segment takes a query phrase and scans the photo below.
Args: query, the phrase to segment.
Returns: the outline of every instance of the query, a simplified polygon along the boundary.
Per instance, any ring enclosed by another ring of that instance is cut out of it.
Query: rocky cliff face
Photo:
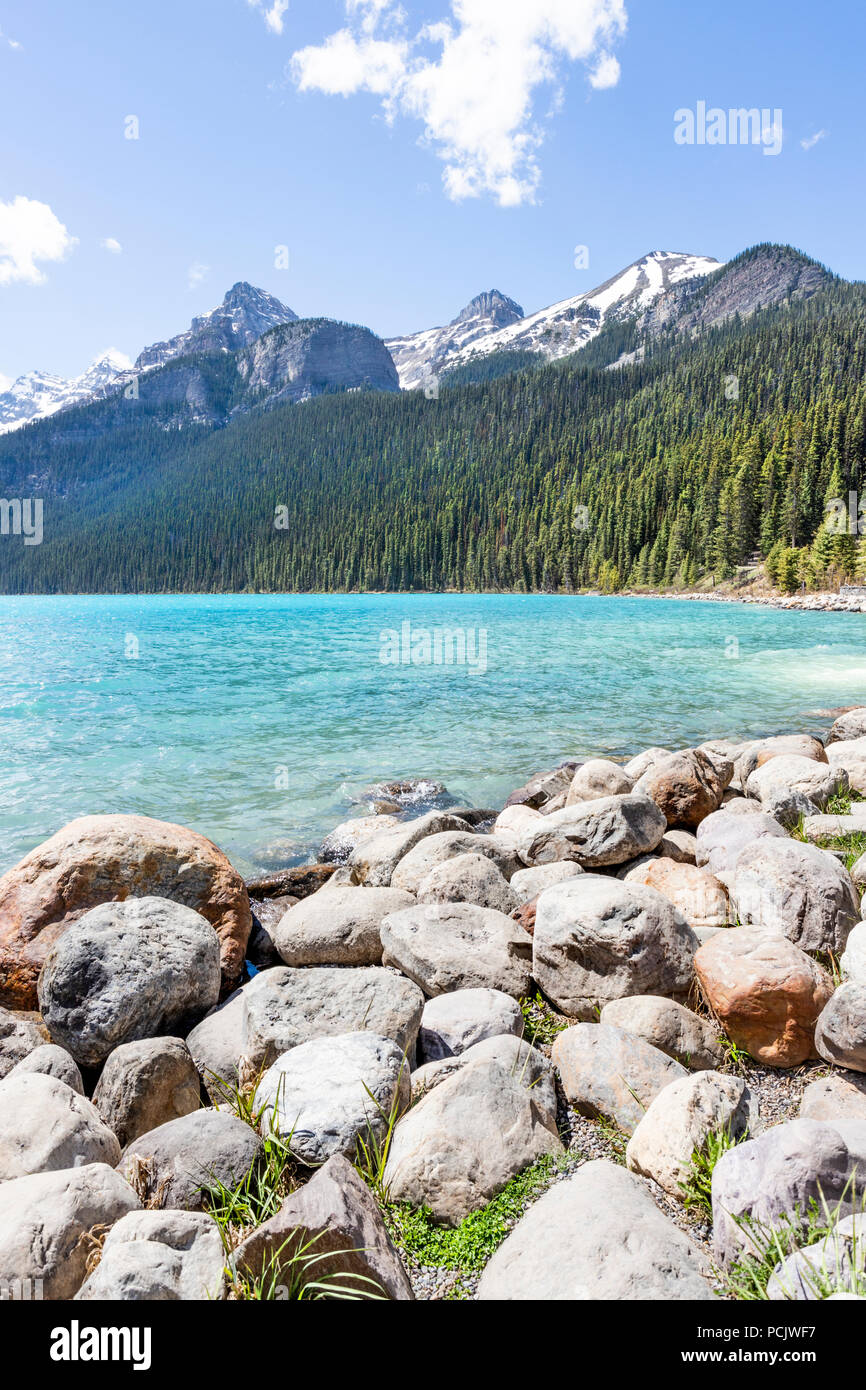
[[[269,330],[281,324],[297,320],[297,314],[270,294],[245,282],[237,282],[216,309],[193,319],[189,330],[170,339],[145,348],[136,361],[136,368],[140,371],[162,366],[174,358],[200,352],[234,352],[247,346]]]
[[[238,356],[238,369],[245,382],[247,396],[251,402],[261,393],[265,393],[269,404],[303,400],[332,391],[365,389],[391,391],[400,389],[397,371],[385,344],[368,329],[324,319],[296,321],[268,332]]]

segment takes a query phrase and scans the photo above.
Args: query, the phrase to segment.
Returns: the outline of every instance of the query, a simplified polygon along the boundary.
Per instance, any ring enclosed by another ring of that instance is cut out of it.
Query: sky
[[[74,376],[110,346],[135,357],[144,345],[178,333],[241,278],[271,291],[302,316],[323,315],[365,324],[386,337],[446,323],[480,291],[497,287],[530,311],[592,288],[652,249],[683,251],[725,259],[762,240],[792,243],[849,279],[866,279],[866,134],[862,103],[866,21],[864,0],[698,3],[692,0],[193,0],[118,4],[116,0],[0,0],[0,383],[33,369]],[[674,136],[701,101],[709,108],[766,110],[757,143],[680,143]]]

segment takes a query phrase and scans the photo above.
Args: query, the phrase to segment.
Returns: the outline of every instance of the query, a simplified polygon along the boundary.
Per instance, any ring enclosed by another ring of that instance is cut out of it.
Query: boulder
[[[826,1004],[817,1021],[815,1032],[815,1046],[820,1056],[826,1061],[855,1072],[866,1072],[866,980],[845,982],[836,990]]]
[[[313,1168],[336,1153],[353,1160],[360,1142],[381,1144],[387,1132],[389,1117],[408,1108],[410,1097],[409,1069],[399,1045],[369,1032],[353,1032],[334,1037],[318,1037],[283,1054],[265,1073],[256,1091],[256,1103],[262,1134],[277,1133],[300,1162]]]
[[[235,1270],[251,1279],[260,1278],[266,1270],[268,1279],[295,1281],[298,1277],[297,1257],[307,1264],[309,1277],[361,1297],[385,1297],[391,1300],[412,1301],[414,1296],[409,1278],[389,1235],[377,1201],[349,1161],[335,1154],[305,1184],[286,1198],[278,1213],[244,1238],[233,1254]]]
[[[678,863],[690,865],[695,865],[697,861],[697,840],[696,835],[689,831],[674,827],[668,829],[658,847],[657,854]]]
[[[634,780],[618,765],[606,759],[593,759],[583,764],[575,773],[568,792],[566,801],[567,805],[618,795],[628,794],[633,790]]]
[[[812,1200],[822,1209],[838,1210],[840,1219],[861,1209],[866,1188],[866,1123],[850,1121],[826,1123],[800,1119],[769,1128],[765,1133],[725,1152],[715,1166],[712,1178],[713,1235],[716,1258],[727,1266],[766,1237],[765,1231],[808,1211]]]
[[[397,866],[393,874],[392,887],[416,894],[432,870],[457,857],[469,854],[481,855],[492,860],[506,878],[510,878],[512,870],[518,866],[511,843],[513,837],[510,833],[506,837],[451,831],[426,837],[409,851]]]
[[[682,1198],[684,1185],[692,1169],[693,1154],[702,1150],[710,1135],[723,1133],[736,1140],[756,1133],[759,1123],[757,1102],[743,1079],[713,1071],[703,1071],[672,1083],[656,1096],[633,1132],[626,1149],[626,1164],[631,1171],[652,1179],[673,1197]]]
[[[104,1163],[114,1166],[120,1157],[120,1147],[112,1131],[104,1124],[94,1106],[80,1094],[55,1077],[38,1073],[9,1075],[0,1084],[0,1183],[28,1175]]]
[[[493,833],[512,836],[518,835],[538,822],[542,820],[542,813],[525,805],[507,805],[494,821]]]
[[[200,1109],[200,1077],[187,1044],[179,1038],[161,1037],[132,1042],[116,1048],[106,1061],[93,1095],[94,1104],[105,1122],[113,1131],[124,1148],[141,1135],[171,1121]]]
[[[845,712],[836,719],[831,728],[828,737],[828,746],[838,742],[858,739],[866,737],[866,707],[857,707]]]
[[[167,898],[201,915],[216,933],[224,987],[239,978],[252,923],[246,885],[225,856],[206,838],[186,828],[134,815],[102,815],[77,819],[33,851],[0,879],[0,1003],[16,1009],[35,1009],[37,979],[46,955],[72,922],[99,905],[136,898]]]
[[[167,1122],[133,1140],[123,1152],[117,1169],[135,1188],[149,1207],[196,1210],[203,1206],[210,1188],[237,1187],[261,1155],[262,1143],[251,1127],[232,1114],[212,1109],[203,1109]]]
[[[325,838],[318,852],[318,860],[327,863],[345,863],[356,848],[375,835],[391,832],[399,828],[402,823],[398,816],[386,814],[358,817],[340,824]]]
[[[840,971],[843,978],[859,982],[866,983],[866,922],[859,922],[852,930],[848,937],[844,951],[839,960]]]
[[[603,1117],[612,1121],[628,1135],[633,1132],[656,1095],[673,1082],[687,1077],[688,1073],[680,1064],[654,1047],[622,1029],[606,1023],[579,1023],[558,1035],[552,1047],[552,1060],[560,1075],[566,1098],[579,1112],[592,1118]]]
[[[521,1035],[523,1030],[523,1016],[519,1005],[513,997],[494,989],[470,988],[457,990],[428,1000],[424,1007],[418,1041],[419,1063],[427,1063],[460,1054],[484,1039],[504,1034]]]
[[[866,889],[866,853],[855,862],[850,871],[851,877],[856,889],[862,894]]]
[[[818,807],[813,800],[802,791],[783,786],[770,786],[762,802],[763,810],[790,832],[797,826],[800,820],[814,818],[818,813]]]
[[[735,767],[735,776],[741,786],[745,787],[751,774],[758,768],[780,756],[793,756],[824,764],[828,761],[824,747],[819,739],[811,735],[791,734],[755,740],[745,745],[736,760]]]
[[[552,770],[536,774],[522,787],[513,792],[506,801],[506,808],[517,805],[526,806],[532,809],[539,809],[547,802],[562,793],[567,793],[573,777],[575,763],[569,763]]]
[[[672,755],[672,750],[659,747],[653,747],[638,754],[625,764],[623,770],[635,782],[654,765]]]
[[[595,1160],[580,1167],[574,1175],[555,1185],[533,1204],[489,1261],[479,1282],[479,1301],[536,1301],[541,1304],[557,1301],[611,1302],[632,1301],[707,1301],[713,1299],[709,1264],[689,1238],[662,1213],[641,1181],[610,1160]]]
[[[866,737],[862,737],[830,745],[826,751],[829,764],[833,769],[844,771],[847,776],[849,787],[861,795],[866,794]]]
[[[19,1062],[36,1049],[46,1042],[46,1033],[37,1021],[39,1015],[30,1015],[11,1011],[0,1006],[0,1081]]]
[[[534,1100],[531,1091],[497,1059],[479,1059],[465,1065],[430,1091],[396,1124],[383,1180],[390,1200],[428,1208],[436,1222],[456,1227],[469,1213],[485,1205],[512,1178],[547,1154],[563,1153],[562,1141]]]
[[[178,1301],[219,1300],[225,1298],[225,1253],[219,1229],[211,1216],[203,1212],[145,1210],[131,1212],[111,1227],[103,1243],[100,1261],[75,1296],[78,1301]]]
[[[633,885],[600,875],[588,874],[545,890],[538,900],[533,945],[533,978],[556,1007],[573,1018],[586,1019],[594,1017],[597,1004],[613,999],[646,993],[668,995],[687,991],[693,976],[692,960],[699,944],[687,922],[667,898],[653,889]]]
[[[777,1265],[767,1285],[767,1296],[770,1301],[819,1301],[830,1297],[828,1290],[835,1290],[837,1298],[841,1292],[851,1297],[854,1289],[862,1289],[866,1272],[866,1247],[863,1240],[863,1214],[859,1213],[836,1222],[831,1233],[817,1242],[791,1254]]]
[[[511,1034],[500,1034],[476,1043],[458,1055],[422,1065],[413,1072],[411,1078],[411,1096],[413,1105],[432,1089],[464,1067],[479,1061],[496,1061],[529,1090],[547,1128],[555,1132],[557,1125],[558,1104],[554,1071],[549,1061],[540,1051],[529,1043]]]
[[[26,1055],[7,1073],[8,1077],[34,1073],[48,1075],[65,1084],[79,1095],[84,1096],[84,1087],[82,1075],[74,1060],[66,1050],[54,1044],[43,1044]]]
[[[64,1046],[81,1065],[96,1066],[122,1043],[163,1034],[183,1033],[217,1001],[220,988],[219,940],[206,920],[195,911],[169,899],[141,897],[97,906],[64,930],[47,953],[38,984],[40,1008],[53,1040]]]
[[[348,862],[356,882],[371,887],[389,887],[396,866],[424,837],[449,832],[462,832],[471,836],[471,827],[465,822],[445,812],[432,811],[420,817],[403,823],[395,829],[382,831],[365,839],[351,852]],[[395,887],[405,886],[398,883]]]
[[[766,804],[777,789],[781,788],[800,793],[820,808],[824,807],[829,799],[838,792],[847,790],[847,776],[842,769],[834,769],[827,764],[794,754],[781,754],[760,765],[750,775],[745,785],[746,792]]]
[[[836,1073],[811,1082],[804,1091],[800,1102],[799,1117],[818,1121],[833,1122],[837,1120],[858,1120],[866,1122],[866,1078],[854,1077],[842,1077]]]
[[[97,1244],[92,1233],[113,1224],[141,1205],[134,1191],[122,1177],[105,1163],[95,1163],[80,1167],[36,1174],[0,1183],[0,1288],[13,1289],[22,1285],[37,1286],[46,1300],[67,1300],[73,1298],[86,1277],[88,1263]]]
[[[600,1017],[600,1023],[612,1025],[643,1040],[692,1071],[714,1070],[724,1059],[724,1053],[719,1041],[719,1029],[707,1019],[700,1017],[679,1003],[659,996],[645,995],[613,1000],[603,1007]]]
[[[416,984],[389,970],[378,967],[360,967],[350,970],[327,967],[300,969],[281,967],[257,976],[244,990],[242,1024],[242,1054],[253,1074],[275,1062],[283,1053],[315,1039],[362,1031],[392,1040],[412,1060],[425,998]]]
[[[233,992],[223,1003],[214,1007],[188,1035],[186,1041],[202,1082],[213,1101],[217,1103],[231,1095],[239,1080],[239,1062],[243,1052],[244,992],[248,985]]]
[[[492,860],[475,852],[456,856],[433,868],[420,883],[417,897],[419,903],[468,903],[509,914],[518,907],[518,899],[499,869]],[[398,906],[410,906],[408,902]]]
[[[699,927],[723,927],[728,925],[729,915],[728,893],[722,883],[711,874],[693,865],[678,863],[669,858],[659,858],[646,861],[623,876],[623,882],[655,889],[667,898],[682,914],[693,929]]]
[[[380,925],[384,915],[415,903],[412,895],[393,888],[368,888],[353,886],[329,887],[289,908],[281,919],[274,936],[279,956],[288,966],[339,965],[360,966],[381,964],[382,952]]]
[[[698,828],[696,836],[697,851],[696,858],[697,865],[705,868],[712,874],[734,870],[741,853],[763,838],[788,839],[785,830],[777,820],[761,811],[757,803],[747,802],[756,809],[752,814],[744,815],[733,810],[734,803],[708,816]]]
[[[731,889],[732,910],[741,924],[780,933],[806,952],[832,952],[838,955],[843,951],[849,934],[860,918],[859,900],[849,874],[834,856],[816,847],[793,840],[766,838],[743,851],[738,858]]]
[[[510,882],[510,887],[516,895],[520,906],[534,902],[544,889],[582,874],[584,870],[577,864],[572,861],[557,861],[532,868],[522,869],[515,873]]]
[[[580,803],[550,814],[541,826],[524,834],[518,844],[519,857],[529,867],[561,860],[573,860],[587,869],[621,864],[656,849],[664,835],[667,823],[662,812],[648,797],[640,794],[629,794]]]
[[[834,989],[831,978],[813,959],[782,935],[752,926],[720,932],[702,946],[695,957],[695,970],[709,1004],[730,1039],[757,1060],[771,1066],[794,1067],[815,1056],[814,1037],[816,1021]]]
[[[733,766],[724,760],[714,759],[701,750],[686,750],[672,754],[650,766],[635,784],[635,791],[650,797],[663,813],[669,826],[697,827],[706,817],[718,809],[733,773]]]
[[[851,814],[815,814],[807,816],[804,821],[803,831],[808,841],[812,844],[821,845],[823,841],[840,839],[848,836],[866,833],[866,803],[854,803]]]
[[[383,962],[394,966],[419,985],[429,997],[459,989],[478,988],[499,990],[518,999],[527,994],[530,985],[532,950],[532,939],[513,921],[502,913],[465,903],[420,905],[388,915],[382,923]]]

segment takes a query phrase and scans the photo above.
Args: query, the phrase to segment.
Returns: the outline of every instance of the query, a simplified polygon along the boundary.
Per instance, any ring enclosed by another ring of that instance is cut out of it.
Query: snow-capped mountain
[[[121,386],[131,375],[132,361],[117,349],[111,349],[94,361],[80,376],[70,379],[36,371],[21,376],[0,394],[0,434],[8,433],[34,420],[45,418],[74,405],[100,397]]]
[[[140,354],[135,365],[139,371],[160,367],[174,358],[194,352],[235,351],[250,345],[270,329],[298,319],[298,315],[272,295],[245,282],[238,282],[229,290],[221,304],[214,309],[193,319],[190,329],[165,342],[153,344]]]
[[[478,297],[449,326],[386,341],[398,368],[402,389],[413,389],[446,369],[475,358],[502,351],[529,351],[557,359],[575,352],[596,336],[609,319],[628,318],[643,311],[674,286],[719,269],[722,263],[711,258],[672,252],[652,252],[595,289],[557,303],[525,317],[517,304],[496,292]],[[510,321],[492,323],[484,307],[494,301],[498,312],[510,312]]]

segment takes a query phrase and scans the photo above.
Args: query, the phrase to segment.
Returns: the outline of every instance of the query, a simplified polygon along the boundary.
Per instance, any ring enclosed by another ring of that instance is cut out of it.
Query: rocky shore
[[[846,597],[837,592],[817,593],[798,593],[793,595],[741,593],[731,590],[723,593],[713,592],[695,592],[661,595],[663,597],[694,601],[722,603],[741,603],[787,610],[856,613],[861,614],[866,613],[866,596]]]
[[[418,815],[411,782],[372,788],[367,808],[328,835],[316,862],[246,884],[217,847],[191,830],[136,816],[92,816],[71,823],[0,878],[0,1297],[63,1300],[413,1299],[800,1300],[866,1297],[866,926],[866,708],[843,711],[824,740],[795,731],[741,744],[717,739],[689,749],[648,748],[627,763],[571,761],[531,776],[499,810],[448,805],[445,788],[424,787],[437,804]]]

